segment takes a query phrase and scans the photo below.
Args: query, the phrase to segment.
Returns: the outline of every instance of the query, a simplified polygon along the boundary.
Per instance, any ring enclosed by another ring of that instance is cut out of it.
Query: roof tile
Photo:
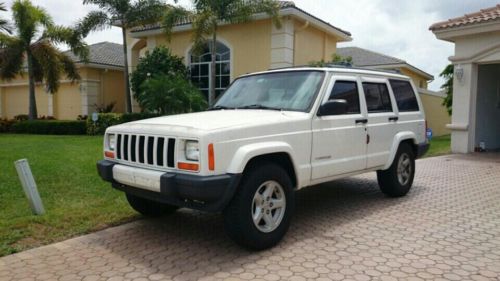
[[[500,20],[500,3],[494,7],[483,9],[478,12],[467,14],[463,16],[447,20],[448,21],[439,22],[432,25],[429,29],[433,31],[441,30],[458,27],[477,24],[491,21]]]
[[[124,57],[122,47],[123,45],[109,42],[101,42],[89,46],[89,63],[95,64],[112,66],[119,67],[124,67]],[[81,63],[82,61],[81,59],[70,51],[66,51],[65,54],[67,54],[71,59],[77,63]]]

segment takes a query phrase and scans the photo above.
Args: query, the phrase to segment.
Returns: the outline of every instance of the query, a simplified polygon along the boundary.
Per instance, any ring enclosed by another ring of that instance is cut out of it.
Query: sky
[[[296,6],[335,26],[352,33],[353,42],[341,43],[337,47],[352,46],[357,46],[402,59],[415,66],[433,75],[436,79],[428,86],[433,90],[438,90],[444,81],[438,75],[449,62],[447,58],[453,54],[454,48],[453,44],[436,39],[432,32],[428,30],[429,26],[437,22],[497,5],[499,0],[354,0],[294,0]],[[34,4],[43,7],[50,13],[57,24],[71,25],[97,7],[89,6],[84,6],[80,0],[31,0]],[[87,43],[91,44],[103,41],[121,43],[121,32],[117,27],[93,33],[86,38]],[[186,7],[190,7],[190,0],[179,0],[180,4]],[[13,0],[5,0],[6,6],[10,7]],[[6,13],[3,17],[9,17]]]

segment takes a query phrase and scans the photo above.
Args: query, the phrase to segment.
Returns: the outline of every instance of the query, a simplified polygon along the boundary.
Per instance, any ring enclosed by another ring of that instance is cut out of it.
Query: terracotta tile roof
[[[433,31],[446,29],[464,26],[471,25],[493,21],[500,20],[500,3],[494,7],[480,10],[479,12],[464,15],[464,16],[451,19],[441,22],[433,24],[429,29]]]
[[[324,21],[309,13],[297,7],[293,1],[279,1],[280,9],[282,10],[286,9],[291,8],[295,9],[324,23],[348,36],[351,36],[351,33],[334,26],[329,23]],[[132,33],[153,30],[161,28],[161,24],[159,23],[154,23],[136,27],[131,30]],[[179,26],[191,24],[191,18],[187,17],[177,22],[175,26]]]

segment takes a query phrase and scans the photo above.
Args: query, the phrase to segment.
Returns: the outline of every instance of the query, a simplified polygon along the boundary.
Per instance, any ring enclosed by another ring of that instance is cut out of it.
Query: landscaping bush
[[[106,129],[111,126],[116,125],[117,125],[124,122],[122,122],[121,114],[113,113],[99,113],[98,115],[98,119],[95,123],[91,118],[87,118],[87,120],[83,122],[85,123],[86,121],[86,131],[88,135],[100,135],[104,134]]]
[[[82,135],[86,133],[86,127],[84,121],[71,121],[49,120],[34,120],[30,121],[26,121],[13,123],[10,128],[10,132],[16,133],[31,134],[61,135]]]
[[[5,119],[0,119],[0,133],[5,133],[10,132],[11,128],[12,125],[18,121]]]

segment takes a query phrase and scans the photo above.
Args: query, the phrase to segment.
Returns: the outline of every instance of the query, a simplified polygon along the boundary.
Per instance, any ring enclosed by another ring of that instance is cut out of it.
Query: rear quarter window
[[[411,112],[420,110],[418,104],[416,96],[414,91],[409,81],[395,80],[389,80],[397,103],[398,108],[400,112]]]

